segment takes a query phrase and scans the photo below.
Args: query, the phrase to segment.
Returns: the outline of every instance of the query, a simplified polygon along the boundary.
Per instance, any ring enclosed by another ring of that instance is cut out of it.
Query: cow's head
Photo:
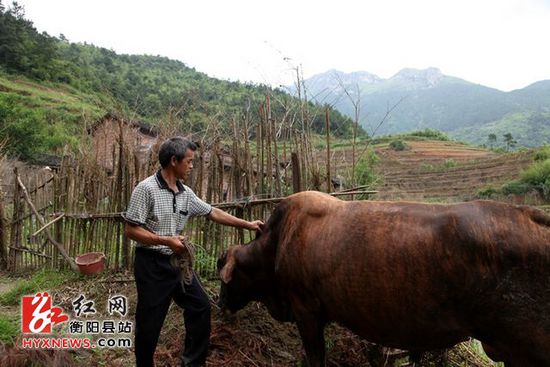
[[[246,266],[244,256],[240,253],[244,250],[243,246],[232,246],[218,259],[217,266],[221,281],[219,302],[219,306],[223,309],[227,309],[232,312],[236,312],[246,306],[246,304],[254,299],[254,290],[258,287],[254,284],[256,280],[254,277],[254,270]]]
[[[264,232],[263,236],[258,233],[256,239],[245,245],[241,245],[233,246],[227,249],[218,260],[217,265],[218,270],[221,281],[219,304],[221,308],[225,308],[232,312],[235,312],[241,309],[251,301],[264,301],[266,295],[272,292],[274,264],[274,252],[267,245],[267,234]]]

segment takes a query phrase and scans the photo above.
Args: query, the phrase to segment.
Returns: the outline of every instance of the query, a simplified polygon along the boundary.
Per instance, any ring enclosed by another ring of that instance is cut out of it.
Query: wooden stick
[[[46,234],[50,242],[55,245],[74,271],[78,271],[78,267],[72,258],[70,258],[68,254],[63,245],[57,242],[52,236],[49,230],[46,228]],[[31,209],[35,214],[40,223],[44,226],[45,222],[43,218],[36,209],[30,198],[26,188],[22,182],[19,175],[16,176],[17,181],[22,190],[26,200],[28,204]]]
[[[65,216],[63,213],[57,217],[43,226],[38,230],[31,235],[33,238],[45,229],[53,224],[64,217]]]

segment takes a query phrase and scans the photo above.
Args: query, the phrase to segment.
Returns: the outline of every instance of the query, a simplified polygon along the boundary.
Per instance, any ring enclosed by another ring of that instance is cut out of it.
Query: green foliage
[[[216,271],[217,258],[208,253],[204,248],[200,246],[195,246],[195,259],[194,266],[196,269],[200,269],[208,273],[215,273]]]
[[[492,187],[488,187],[486,188],[480,189],[477,193],[476,197],[478,198],[485,199],[489,199],[498,194],[499,192],[500,191]]]
[[[4,343],[9,345],[13,344],[18,334],[19,327],[18,322],[16,317],[11,317],[7,315],[0,315],[0,343]]]
[[[420,167],[420,171],[423,172],[431,172],[435,171],[436,168],[431,164],[426,163],[422,163]]]
[[[74,125],[71,126],[70,121],[63,121],[63,118],[67,119],[66,112],[60,111],[53,109],[43,109],[27,103],[32,101],[28,98],[14,93],[0,93],[0,141],[6,140],[10,143],[5,146],[8,154],[26,159],[31,159],[38,154],[62,148],[65,144],[74,145],[76,142]],[[60,119],[56,117],[63,115]]]
[[[547,149],[545,148],[539,152],[542,152],[538,159],[520,174],[520,179],[508,182],[502,186],[501,190],[503,194],[512,194],[521,195],[533,191],[538,191],[545,199],[550,199],[550,158],[543,160],[539,158],[547,154]]]
[[[534,155],[534,160],[537,162],[544,161],[548,159],[550,159],[550,145],[544,145],[544,146],[537,150]]]
[[[378,136],[378,137],[372,139],[372,144],[378,144],[387,142],[391,142],[395,140],[412,141],[438,140],[439,141],[450,141],[450,138],[443,132],[432,129],[425,129],[423,130],[413,131],[408,133],[389,135]]]
[[[376,165],[380,159],[376,154],[372,148],[369,148],[368,152],[359,159],[356,164],[356,170],[355,174],[356,182],[360,185],[366,185],[370,187],[373,187],[379,182],[380,178],[375,170]]]
[[[402,151],[408,148],[408,145],[402,140],[395,140],[391,142],[390,141],[389,147],[394,150],[397,151]]]
[[[30,279],[18,281],[14,288],[10,289],[7,293],[0,294],[0,305],[15,305],[19,303],[23,295],[32,295],[39,291],[44,291],[58,286],[65,283],[78,279],[80,275],[74,272],[70,271],[41,270],[33,274],[33,275]]]
[[[24,9],[15,2],[5,11],[0,11],[0,63],[9,71],[21,73],[40,80],[50,79],[56,72],[58,65],[53,62],[57,50],[56,40],[43,33],[41,34],[37,32],[32,23],[24,18]]]
[[[509,151],[511,147],[512,149],[517,143],[517,141],[513,138],[512,134],[508,132],[509,133],[507,133],[503,135],[505,144],[506,144],[506,150]]]
[[[520,174],[520,181],[536,189],[546,198],[550,198],[550,158],[545,160],[536,162]]]
[[[501,192],[506,195],[510,195],[511,194],[516,195],[520,195],[525,194],[533,190],[533,187],[530,185],[520,181],[521,180],[515,180],[505,183],[501,188]]]
[[[488,143],[485,137],[489,134],[504,137],[505,134],[510,133],[515,141],[517,141],[516,146],[531,147],[538,147],[548,142],[548,136],[550,136],[550,111],[547,107],[541,111],[534,111],[524,110],[517,112],[508,114],[500,118],[485,123],[480,125],[475,128],[470,127],[457,129],[452,132],[452,136],[460,139],[479,144],[484,143]],[[506,143],[503,138],[498,138],[494,145],[487,144],[492,148],[499,148],[506,151]]]
[[[488,135],[488,144],[491,149],[495,146],[497,142],[497,138],[496,134],[492,133],[491,133],[489,134]]]
[[[421,172],[445,172],[453,168],[458,166],[458,162],[457,162],[453,159],[446,159],[444,162],[436,165],[434,165],[426,163],[422,163],[420,167]]]
[[[430,140],[449,141],[450,139],[447,134],[446,134],[441,131],[435,129],[427,128],[423,130],[414,131],[406,135],[413,136],[429,138]]]
[[[459,164],[453,159],[446,159],[444,163],[443,162],[443,166],[447,169],[453,168],[457,166]]]

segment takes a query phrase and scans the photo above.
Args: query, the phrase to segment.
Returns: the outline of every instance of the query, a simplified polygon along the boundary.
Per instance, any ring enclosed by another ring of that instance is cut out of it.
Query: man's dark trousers
[[[185,287],[185,292],[183,292],[179,278],[180,274],[170,263],[170,256],[159,253],[152,250],[137,248],[134,265],[134,272],[138,295],[138,300],[136,312],[135,349],[136,363],[138,367],[149,367],[154,365],[153,357],[163,323],[172,300],[184,310],[184,319],[186,334],[182,359],[185,367],[203,366],[205,364],[209,343],[211,326],[210,319],[210,303],[208,297],[199,282],[195,274],[191,285]]]

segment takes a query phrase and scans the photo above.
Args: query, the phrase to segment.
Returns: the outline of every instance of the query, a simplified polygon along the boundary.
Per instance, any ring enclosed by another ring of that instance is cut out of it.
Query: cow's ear
[[[226,284],[230,282],[232,278],[232,274],[235,266],[235,257],[231,254],[232,255],[228,256],[227,262],[223,267],[220,272],[220,277],[222,281]]]

